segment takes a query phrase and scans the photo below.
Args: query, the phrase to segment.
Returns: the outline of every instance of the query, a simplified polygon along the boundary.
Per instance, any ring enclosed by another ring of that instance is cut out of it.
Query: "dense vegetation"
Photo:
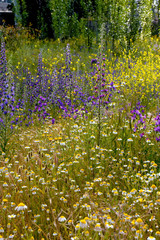
[[[147,36],[159,34],[159,11],[160,5],[159,0],[113,0],[93,0],[95,1],[87,0],[82,0],[78,1],[74,0],[65,0],[67,1],[59,0],[15,0],[14,5],[15,19],[16,23],[20,23],[24,26],[28,26],[32,25],[33,28],[41,31],[40,37],[43,38],[50,37],[55,39],[59,38],[62,40],[72,37],[76,37],[80,35],[88,39],[88,46],[91,47],[93,38],[99,34],[101,25],[104,21],[105,25],[107,38],[106,37],[106,42],[112,42],[112,50],[114,49],[115,41],[118,39],[124,47],[130,48],[130,40],[134,41],[138,37],[144,38]],[[34,15],[33,11],[34,8]]]
[[[0,51],[0,239],[48,240],[53,239],[60,240],[91,239],[156,240],[160,239],[160,98],[160,43],[158,35],[158,22],[153,24],[154,19],[159,19],[159,1],[142,0],[96,1],[46,0],[41,1],[15,0],[16,27],[0,27],[1,44]]]
[[[83,37],[62,43],[59,38],[56,42],[36,39],[29,31],[22,28],[1,28],[3,39],[1,46],[0,71],[0,174],[1,182],[0,189],[1,193],[0,216],[0,239],[94,239],[144,239],[151,240],[160,238],[159,228],[160,224],[159,210],[160,202],[159,176],[160,156],[159,146],[160,140],[160,109],[159,105],[160,93],[159,79],[160,75],[160,48],[159,39],[140,39],[131,44],[129,51],[120,49],[119,41],[115,41],[116,54],[105,47],[105,32],[102,24],[98,48],[95,40],[89,53]]]

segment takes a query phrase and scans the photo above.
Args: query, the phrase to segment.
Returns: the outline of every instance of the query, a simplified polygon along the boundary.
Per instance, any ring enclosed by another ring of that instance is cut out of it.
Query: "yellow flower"
[[[143,224],[143,220],[141,218],[137,218],[137,219],[135,223],[137,225],[142,225]]]
[[[94,229],[94,230],[99,232],[103,230],[102,229],[100,225],[100,223],[97,223]]]
[[[160,236],[160,231],[157,231],[155,235],[158,236]]]
[[[87,223],[85,219],[81,219],[83,220],[80,220],[80,225],[79,223],[80,228],[87,228],[88,227]]]
[[[156,190],[157,190],[156,184],[155,186],[154,183],[151,187],[151,189]]]

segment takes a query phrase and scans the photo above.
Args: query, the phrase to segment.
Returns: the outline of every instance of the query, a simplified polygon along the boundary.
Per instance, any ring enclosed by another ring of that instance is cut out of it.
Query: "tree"
[[[53,37],[52,21],[51,14],[49,6],[49,0],[14,0],[14,4],[15,12],[16,17],[21,24],[26,27],[31,25],[34,28],[32,29],[37,29],[41,31],[41,38],[52,37]],[[19,10],[19,14],[18,12]]]
[[[140,17],[141,33],[141,38],[142,40],[147,37],[150,37],[151,35],[151,28],[153,16],[152,7],[152,2],[154,1],[150,0],[141,0],[139,3],[139,13]]]

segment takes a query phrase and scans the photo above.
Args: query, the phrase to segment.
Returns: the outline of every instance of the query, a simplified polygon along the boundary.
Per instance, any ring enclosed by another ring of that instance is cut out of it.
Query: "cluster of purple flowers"
[[[1,50],[0,69],[0,145],[1,149],[5,152],[8,141],[12,133],[14,128],[17,124],[19,120],[17,113],[19,108],[20,107],[16,104],[15,93],[15,84],[13,80],[12,76],[7,75],[7,64],[5,50],[5,45],[3,42],[1,45]]]
[[[72,61],[69,43],[66,48],[66,57],[65,62],[54,67],[51,71],[46,68],[43,62],[42,54],[39,53],[37,73],[33,75],[29,69],[25,69],[21,66],[20,68],[16,68],[14,76],[9,76],[7,69],[7,63],[5,51],[5,44],[1,43],[0,64],[0,131],[2,132],[6,126],[13,130],[15,125],[25,123],[28,127],[33,121],[33,116],[35,113],[39,120],[45,120],[49,115],[51,118],[54,125],[56,115],[60,113],[64,118],[71,117],[75,119],[78,117],[84,116],[90,110],[94,108],[99,109],[102,107],[107,110],[112,100],[113,94],[115,91],[115,86],[113,82],[106,82],[108,72],[106,71],[105,60],[105,56],[101,55],[97,58],[91,60],[91,72],[86,73],[86,75],[81,75],[80,72],[72,70]],[[143,137],[146,126],[146,116],[144,112],[145,107],[138,102],[136,106],[131,112],[131,117],[134,122],[134,132],[139,131],[141,137]],[[156,118],[156,123],[155,132],[160,133],[160,118],[159,114]],[[92,84],[90,84],[88,79],[92,79]],[[160,137],[157,137],[157,141],[160,141]],[[91,90],[92,86],[94,87],[94,91]],[[114,70],[112,74],[116,74]],[[94,113],[97,114],[97,109]]]
[[[38,66],[36,75],[32,75],[29,69],[25,69],[21,66],[15,69],[16,72],[12,81],[15,88],[15,101],[17,101],[13,103],[17,105],[17,109],[21,109],[18,115],[21,116],[18,120],[20,125],[23,121],[28,127],[33,121],[33,113],[37,113],[39,120],[45,120],[47,116],[51,115],[53,118],[56,112],[61,113],[64,118],[68,117],[72,117],[76,119],[79,116],[83,116],[82,111],[87,113],[87,105],[89,97],[89,93],[84,92],[83,86],[81,86],[77,83],[76,76],[73,77],[73,72],[71,69],[71,57],[70,48],[68,44],[66,50],[66,54],[65,67],[63,64],[55,67],[52,72],[47,69],[44,64],[42,60],[42,53],[39,54],[38,62]],[[1,49],[1,55],[0,70],[1,68],[0,91],[1,97],[5,95],[6,90],[5,89],[8,83],[7,72],[7,63],[5,53],[5,46],[6,45],[2,44]],[[17,123],[17,119],[11,122],[13,123]],[[9,78],[9,84],[11,84],[11,80]],[[54,122],[54,117],[52,122]]]
[[[0,59],[0,99],[4,93],[5,91],[6,93],[7,86],[8,88],[7,75],[7,63],[5,49],[5,44],[3,41],[1,44]]]
[[[69,43],[66,48],[66,55],[65,66],[58,66],[51,72],[45,68],[44,64],[42,60],[42,55],[43,54],[39,53],[37,73],[34,77],[28,69],[23,69],[22,67],[16,70],[17,72],[14,77],[13,82],[15,83],[15,87],[16,103],[19,108],[24,110],[18,115],[21,115],[21,119],[19,119],[19,123],[25,122],[27,126],[33,122],[32,113],[38,113],[39,120],[45,120],[50,113],[52,117],[54,117],[55,111],[60,112],[64,118],[69,117],[73,117],[75,120],[78,116],[82,116],[86,113],[88,113],[88,106],[93,107],[98,104],[100,99],[101,104],[106,105],[106,108],[111,99],[112,95],[112,91],[114,88],[112,81],[108,86],[105,79],[105,58],[103,58],[103,63],[102,70],[100,69],[100,65],[97,59],[93,59],[92,63],[98,64],[97,65],[98,70],[88,74],[97,75],[97,85],[99,89],[99,83],[101,80],[100,88],[100,92],[95,85],[95,92],[94,97],[88,83],[87,76],[83,80],[83,84],[77,81],[76,73],[71,70],[72,61]],[[7,63],[5,53],[5,46],[6,45],[2,44],[1,49],[1,68],[3,72],[1,79],[1,84],[3,87],[3,91],[1,91],[1,94],[5,92],[4,86],[6,86],[7,80]],[[19,81],[19,77],[21,77],[22,81]],[[5,84],[3,83],[5,78]]]
[[[13,119],[13,118],[15,110],[15,91],[14,82],[12,81],[12,77],[10,77],[10,82],[7,75],[7,64],[5,50],[5,45],[3,42],[1,45],[1,49],[0,68],[0,111],[0,117],[1,129],[2,127],[2,126],[6,127],[7,122],[9,119]],[[11,123],[15,122],[12,120],[10,123]],[[11,124],[11,128],[13,128],[12,124]]]
[[[141,130],[142,132],[140,133],[140,137],[143,137],[144,135],[143,129],[144,131],[146,128],[146,123],[145,118],[146,120],[146,114],[144,114],[145,108],[145,106],[141,105],[139,101],[136,105],[135,109],[131,110],[131,119],[132,119],[134,123],[134,127],[133,131],[136,132],[137,130],[139,131]]]
[[[38,117],[40,121],[41,119],[45,120],[48,115],[49,117],[49,113],[47,113],[46,109],[48,102],[47,104],[46,98],[45,98],[41,96],[39,96],[39,99],[37,104],[35,104],[35,108],[33,112],[37,112],[38,113]]]
[[[113,82],[107,83],[106,81],[106,77],[105,77],[107,73],[106,74],[105,65],[105,57],[103,57],[102,60],[102,62],[97,60],[98,59],[92,59],[91,64],[92,65],[96,63],[97,65],[97,69],[95,72],[96,75],[97,73],[96,86],[93,88],[95,89],[95,93],[92,97],[93,101],[93,105],[97,105],[100,104],[104,106],[105,106],[106,109],[108,109],[108,104],[111,103],[113,92],[115,89],[114,84]]]

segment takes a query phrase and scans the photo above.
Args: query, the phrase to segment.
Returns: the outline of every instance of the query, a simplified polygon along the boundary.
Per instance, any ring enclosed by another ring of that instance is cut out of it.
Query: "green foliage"
[[[152,16],[153,12],[152,14],[152,1],[150,0],[142,0],[141,2],[140,0],[140,5],[139,10],[141,26],[141,36],[142,40],[143,38],[151,36],[151,30]]]
[[[53,8],[52,14],[52,18],[54,33],[56,38],[60,38],[61,39],[67,36],[68,36],[68,22],[67,9],[67,5],[66,1],[60,0],[55,0],[50,2],[52,10]]]
[[[15,17],[15,21],[16,25],[17,23],[21,23],[22,21],[22,19],[20,11],[20,5],[19,0],[13,0],[14,5],[13,6],[13,10]]]
[[[30,26],[30,23],[33,28],[42,31],[40,36],[43,40],[48,37],[62,40],[78,36],[82,34],[89,49],[92,47],[93,42],[96,36],[96,42],[98,39],[98,35],[100,32],[101,23],[105,23],[106,33],[106,44],[112,46],[112,50],[115,51],[115,42],[119,40],[121,46],[129,51],[131,45],[131,41],[134,42],[137,38],[141,37],[142,40],[149,37],[152,33],[158,35],[159,29],[158,30],[159,16],[159,1],[156,2],[152,0],[144,0],[140,1],[134,0],[82,0],[78,1],[70,0],[43,0],[39,1],[33,0],[14,0],[14,9],[16,22],[20,23],[24,26]],[[32,13],[34,8],[34,14]]]
[[[21,13],[22,19],[22,24],[23,26],[27,26],[27,21],[28,15],[27,8],[25,0],[21,0],[21,5],[22,11],[21,9],[22,15]]]

